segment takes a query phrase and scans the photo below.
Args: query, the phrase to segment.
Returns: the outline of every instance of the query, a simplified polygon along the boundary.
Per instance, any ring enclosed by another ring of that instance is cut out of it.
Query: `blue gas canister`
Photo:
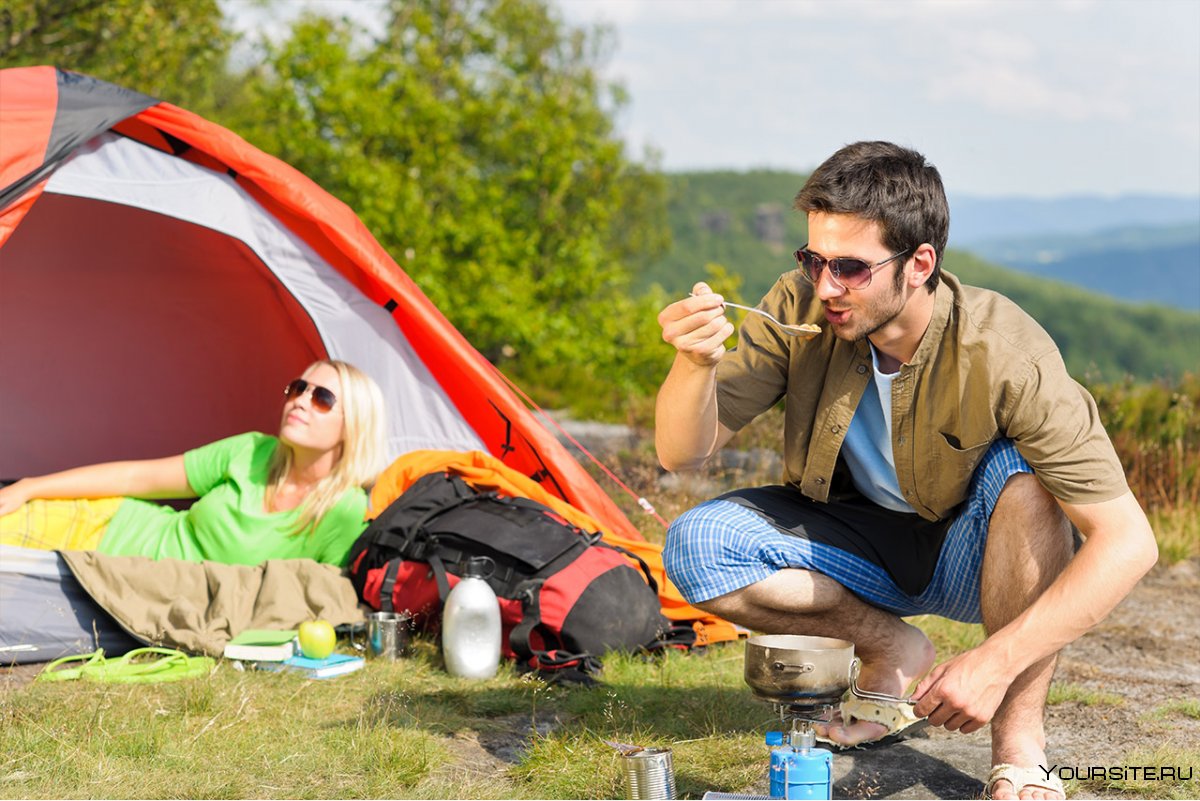
[[[767,732],[766,741],[768,745],[775,746],[771,751],[769,774],[769,797],[773,799],[832,799],[832,754],[829,750],[813,747],[802,736],[800,747],[793,746],[784,732]]]

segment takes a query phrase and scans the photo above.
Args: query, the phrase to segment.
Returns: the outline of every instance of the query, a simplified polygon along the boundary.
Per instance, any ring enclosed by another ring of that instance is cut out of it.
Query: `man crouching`
[[[809,242],[796,252],[797,269],[782,276],[758,306],[785,323],[818,323],[823,331],[808,337],[791,334],[760,315],[748,315],[738,331],[738,346],[727,352],[723,343],[735,330],[724,314],[723,298],[702,283],[658,315],[664,339],[678,351],[657,399],[656,444],[659,460],[669,470],[696,469],[753,418],[784,400],[783,484],[737,490],[688,510],[670,525],[664,557],[669,575],[693,605],[760,632],[834,637],[853,641],[863,664],[858,684],[865,690],[901,696],[915,683],[916,707],[858,702],[820,733],[841,747],[895,739],[924,722],[968,734],[991,722],[993,769],[984,789],[993,798],[1064,798],[1061,781],[1045,771],[1044,707],[1058,651],[1104,619],[1156,562],[1158,547],[1087,391],[1069,377],[1057,347],[1037,323],[1002,295],[962,284],[940,268],[948,237],[949,210],[939,173],[920,153],[881,141],[847,145],[816,169],[794,202],[808,217]],[[937,666],[929,638],[901,618],[919,613],[983,624],[988,636],[982,644]],[[1083,540],[1075,553],[1072,522]]]

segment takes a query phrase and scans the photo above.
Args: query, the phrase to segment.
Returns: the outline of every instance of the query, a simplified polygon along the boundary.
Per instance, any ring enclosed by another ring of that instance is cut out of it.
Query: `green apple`
[[[336,643],[336,634],[332,625],[325,620],[306,621],[299,626],[298,635],[301,651],[304,656],[313,659],[324,659],[333,653]]]

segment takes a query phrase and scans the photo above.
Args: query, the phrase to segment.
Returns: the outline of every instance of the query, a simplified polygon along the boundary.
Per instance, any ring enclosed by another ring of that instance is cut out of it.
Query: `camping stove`
[[[770,748],[769,779],[769,799],[830,799],[832,795],[832,752],[816,746],[814,723],[831,722],[833,711],[853,682],[853,644],[847,641],[828,638],[787,635],[760,635],[747,640],[744,673],[746,683],[758,698],[771,704],[783,725],[781,731],[766,731],[765,742]],[[759,796],[709,792],[704,799],[755,799]]]
[[[839,703],[840,697],[823,699],[807,699],[801,704],[790,701],[772,702],[784,726],[783,731],[768,731],[765,736],[765,743],[771,747],[769,769],[769,799],[832,799],[832,752],[816,746],[814,723],[831,721],[833,709]]]
[[[743,678],[757,697],[772,704],[784,725],[784,731],[766,732],[766,744],[771,747],[768,799],[830,799],[832,795],[832,752],[815,746],[814,723],[831,721],[833,710],[847,691],[856,697],[888,703],[912,703],[911,699],[901,698],[860,690],[856,681],[861,664],[854,656],[854,645],[841,639],[795,635],[759,635],[747,639]],[[762,796],[707,792],[704,799],[758,799]]]
[[[767,699],[773,706],[783,725],[783,729],[765,732],[765,743],[771,748],[768,775],[770,795],[764,796],[710,792],[704,794],[705,799],[832,799],[832,752],[816,746],[814,723],[830,723],[833,711],[841,699],[837,697],[824,699],[806,699],[803,703]]]

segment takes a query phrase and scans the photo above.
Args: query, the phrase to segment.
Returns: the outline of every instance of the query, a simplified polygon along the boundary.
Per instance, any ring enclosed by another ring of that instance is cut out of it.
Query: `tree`
[[[234,35],[223,27],[221,12],[215,0],[26,0],[0,9],[0,63],[7,67],[48,64],[94,76],[203,113],[214,104]]]
[[[565,404],[585,397],[611,410],[613,396],[653,391],[669,359],[653,322],[661,297],[630,297],[631,268],[643,266],[668,244],[664,183],[652,156],[631,158],[611,123],[625,98],[621,87],[602,80],[598,70],[609,42],[606,31],[573,29],[543,0],[391,0],[381,35],[374,38],[349,20],[302,15],[283,40],[259,40],[255,65],[237,72],[227,58],[235,38],[224,26],[217,0],[29,0],[18,8],[0,11],[0,55],[7,65],[48,63],[99,77],[206,115],[301,170],[353,208],[383,245],[483,354],[544,397]],[[283,3],[258,0],[268,10]]]
[[[622,101],[621,88],[604,83],[596,72],[605,42],[601,33],[570,29],[542,0],[398,0],[389,6],[385,33],[375,42],[348,21],[308,16],[298,21],[286,42],[264,44],[263,63],[244,77],[245,104],[230,109],[225,124],[303,171],[354,208],[374,234],[445,313],[488,358],[523,378],[567,387],[594,376],[597,384],[612,383],[628,363],[630,316],[648,313],[627,296],[631,252],[666,244],[663,183],[654,167],[631,160],[613,129],[611,117]]]

